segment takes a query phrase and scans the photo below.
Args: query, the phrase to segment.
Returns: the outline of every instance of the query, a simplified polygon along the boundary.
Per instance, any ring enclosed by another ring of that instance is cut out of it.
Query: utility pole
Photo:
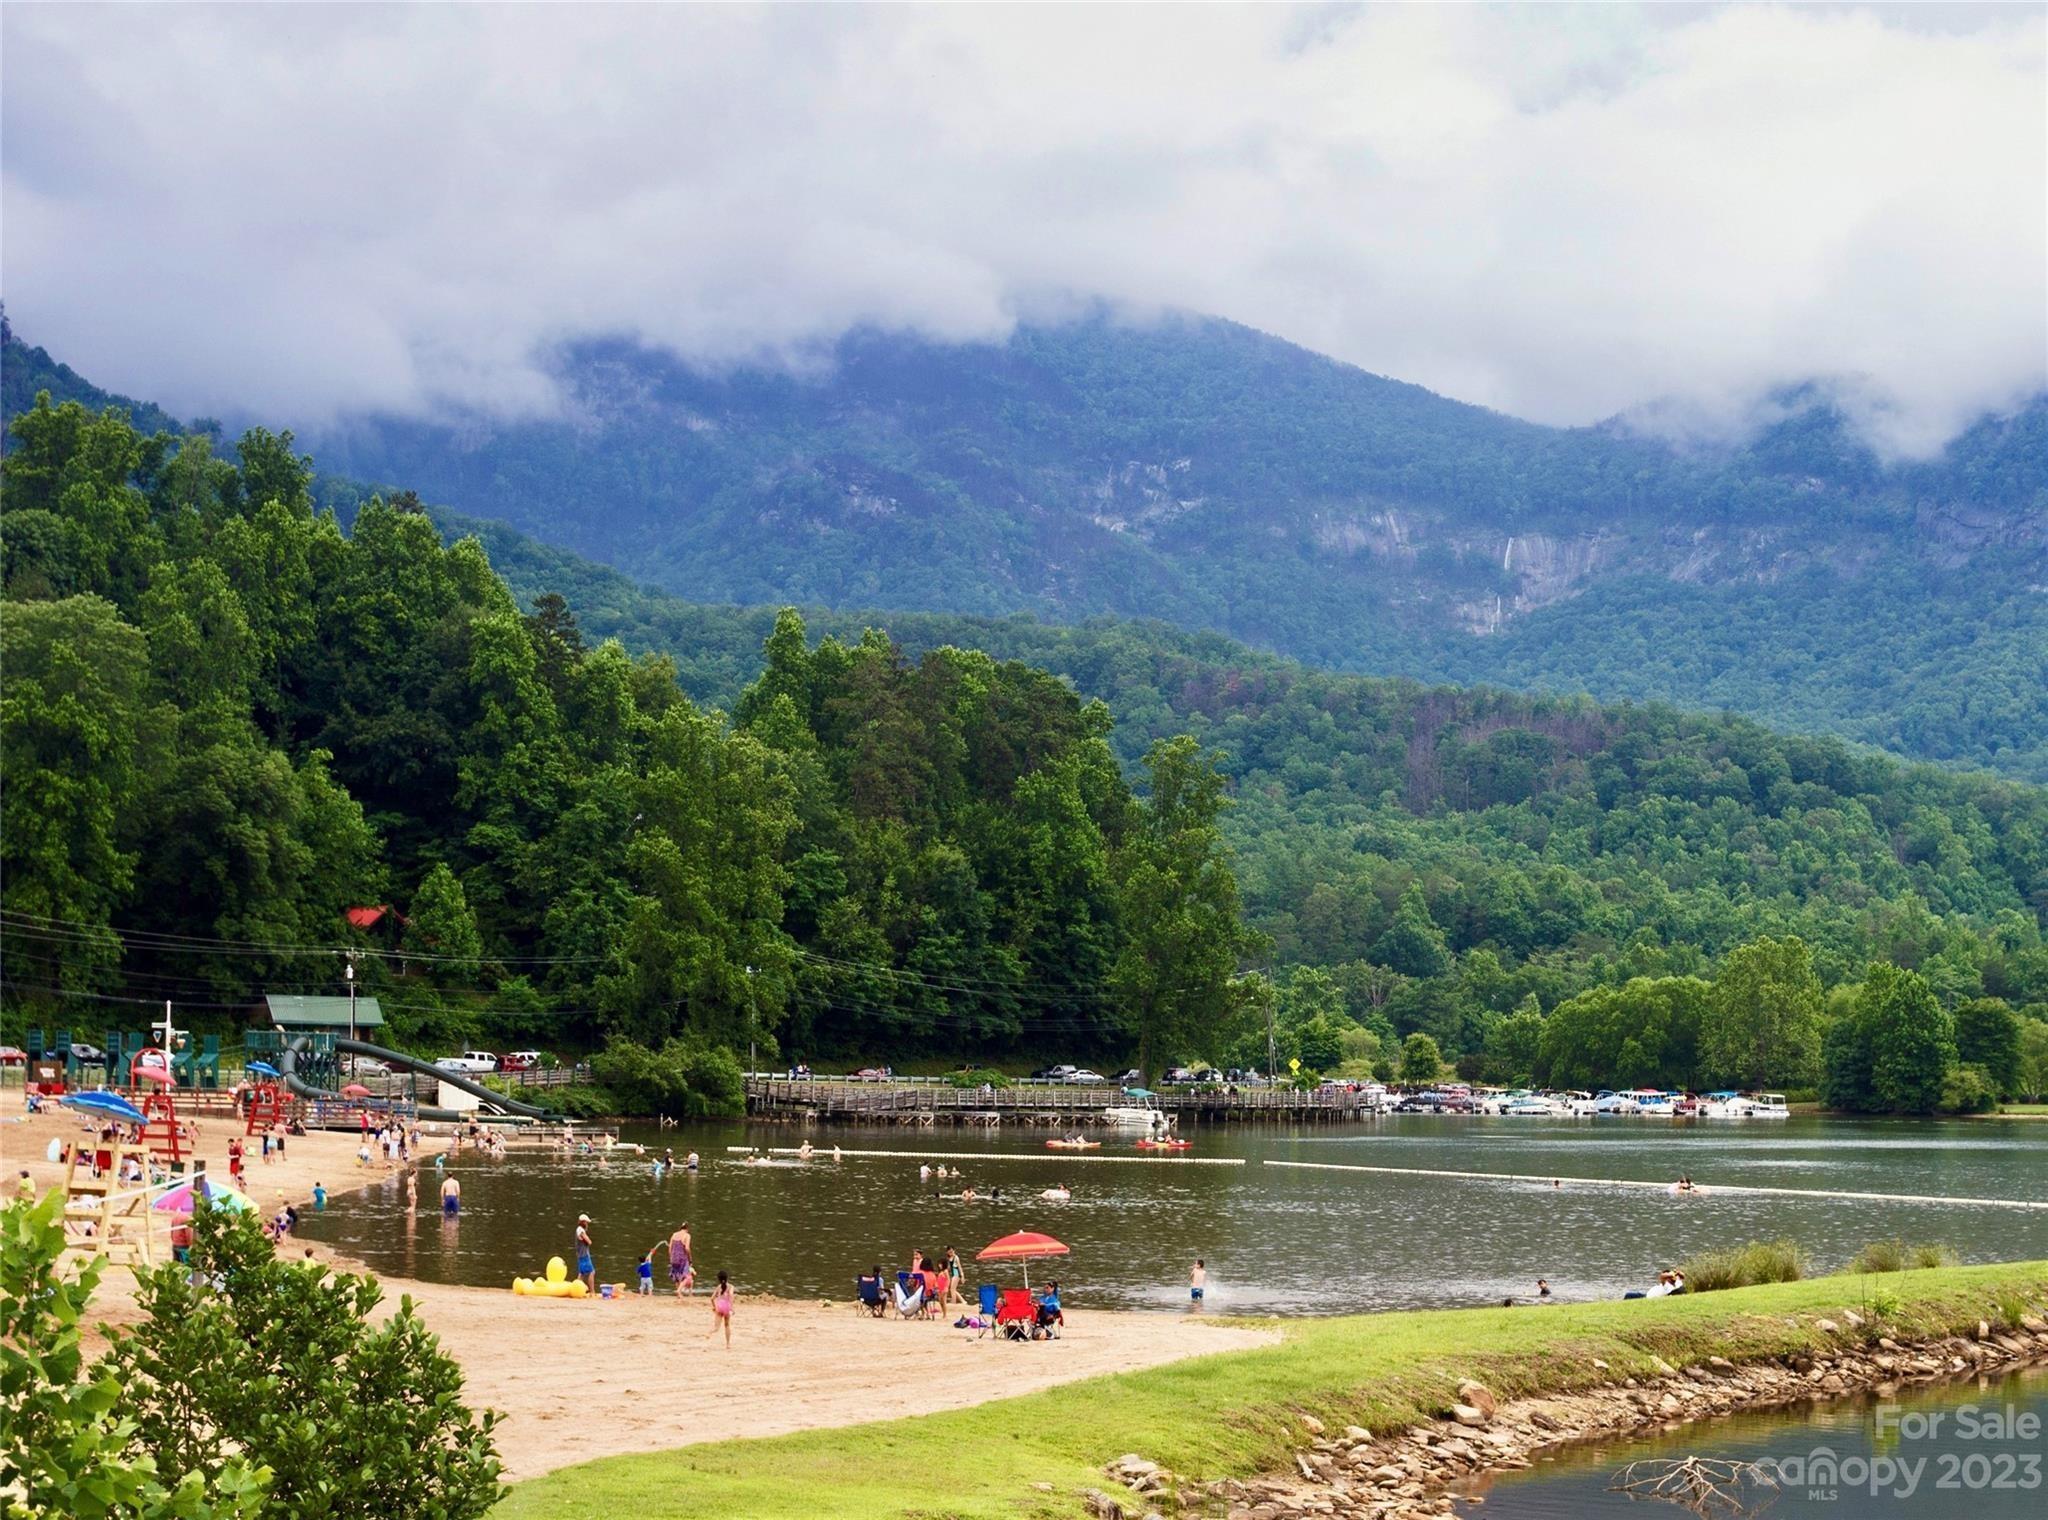
[[[356,981],[356,964],[358,952],[353,949],[346,951],[345,978],[347,982],[349,1001],[349,1040],[354,1043],[357,1034],[356,1011],[357,986]],[[345,1069],[341,1061],[337,1060],[337,1073]]]
[[[748,1076],[752,1075],[757,1064],[756,1050],[757,1004],[754,985],[755,967],[748,965],[744,968],[748,979],[749,997],[749,1051]]]
[[[1270,974],[1262,976],[1263,991],[1262,996],[1265,1005],[1267,1029],[1268,1059],[1267,1076],[1269,1084],[1273,1081],[1277,1063],[1277,1050],[1275,1026],[1275,1004],[1274,987]]]

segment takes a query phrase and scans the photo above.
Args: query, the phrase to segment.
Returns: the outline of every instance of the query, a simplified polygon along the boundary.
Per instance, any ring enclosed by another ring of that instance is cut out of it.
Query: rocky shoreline
[[[1098,1520],[1166,1520],[1173,1516],[1222,1516],[1229,1520],[1292,1520],[1296,1517],[1333,1517],[1337,1520],[1420,1520],[1453,1512],[1451,1485],[1484,1473],[1528,1468],[1539,1455],[1581,1442],[1643,1436],[1714,1416],[1821,1402],[1865,1392],[1887,1397],[1898,1389],[2048,1362],[2048,1320],[2030,1311],[2015,1326],[1979,1319],[1973,1333],[1900,1340],[1884,1332],[1882,1321],[1851,1309],[1807,1322],[1824,1339],[1817,1349],[1736,1362],[1717,1355],[1679,1368],[1653,1357],[1650,1373],[1574,1391],[1502,1401],[1478,1380],[1465,1379],[1435,1421],[1379,1434],[1354,1425],[1333,1432],[1312,1415],[1297,1416],[1302,1439],[1290,1471],[1206,1482],[1181,1477],[1133,1452],[1104,1468],[1111,1487],[1084,1490],[1083,1505]]]

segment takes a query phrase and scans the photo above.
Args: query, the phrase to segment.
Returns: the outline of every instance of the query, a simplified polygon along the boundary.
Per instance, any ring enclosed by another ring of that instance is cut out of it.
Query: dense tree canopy
[[[97,1009],[173,997],[195,1011],[246,1006],[265,990],[333,990],[340,970],[347,907],[391,903],[400,930],[355,944],[401,1038],[452,1042],[484,1031],[649,1049],[1012,1053],[1051,1044],[1088,1053],[1151,1040],[1174,1055],[1215,1026],[1247,944],[1221,833],[1224,779],[1189,740],[1158,746],[1146,796],[1134,796],[1109,745],[1110,714],[1044,671],[951,647],[911,660],[881,632],[812,644],[793,611],[775,623],[760,677],[737,696],[732,723],[684,694],[670,660],[587,639],[563,597],[541,594],[524,615],[473,539],[445,546],[429,520],[402,502],[367,501],[343,528],[313,503],[313,475],[288,434],[249,433],[226,463],[205,437],[141,439],[120,414],[42,403],[21,417],[5,468],[5,865],[9,1002]]]

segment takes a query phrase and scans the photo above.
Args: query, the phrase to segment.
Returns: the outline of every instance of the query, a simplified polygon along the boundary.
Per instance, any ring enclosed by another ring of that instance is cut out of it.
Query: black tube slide
[[[380,1046],[338,1037],[335,1042],[336,1052],[373,1057],[392,1066],[417,1072],[466,1091],[500,1110],[535,1119],[550,1119],[556,1116],[546,1109],[514,1100],[459,1074],[450,1072],[421,1059]],[[295,1075],[296,1058],[304,1038],[286,1043],[279,1055],[279,1072],[288,1090],[301,1097],[347,1104],[353,1101],[336,1091],[313,1087]],[[419,1117],[434,1122],[461,1122],[474,1116],[470,1113],[451,1109],[422,1107],[416,1110]]]

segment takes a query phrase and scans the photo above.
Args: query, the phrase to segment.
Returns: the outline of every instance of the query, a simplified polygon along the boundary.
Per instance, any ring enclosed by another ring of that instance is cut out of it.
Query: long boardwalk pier
[[[1561,1174],[1514,1174],[1375,1166],[1358,1164],[1267,1160],[1262,1165],[1280,1168],[1472,1180],[1534,1183],[1542,1187],[1584,1186],[1645,1189],[1670,1193],[1672,1183],[1640,1180],[1572,1177]],[[1694,1196],[1711,1197],[1725,1194],[1762,1195],[1950,1206],[1966,1206],[2048,1211],[2048,1201],[1905,1194],[1733,1184],[1700,1185]]]
[[[1066,1128],[1109,1123],[1105,1111],[1111,1107],[1148,1107],[1162,1112],[1182,1131],[1196,1124],[1265,1121],[1285,1123],[1351,1122],[1373,1117],[1374,1111],[1364,1095],[1344,1090],[1298,1090],[1248,1087],[1229,1090],[1166,1089],[1144,1099],[1126,1098],[1115,1084],[1087,1085],[1016,1083],[1000,1088],[962,1088],[941,1080],[872,1082],[837,1078],[749,1077],[745,1081],[749,1115],[801,1122],[840,1122],[934,1127],[944,1124],[997,1128],[1007,1124]]]

